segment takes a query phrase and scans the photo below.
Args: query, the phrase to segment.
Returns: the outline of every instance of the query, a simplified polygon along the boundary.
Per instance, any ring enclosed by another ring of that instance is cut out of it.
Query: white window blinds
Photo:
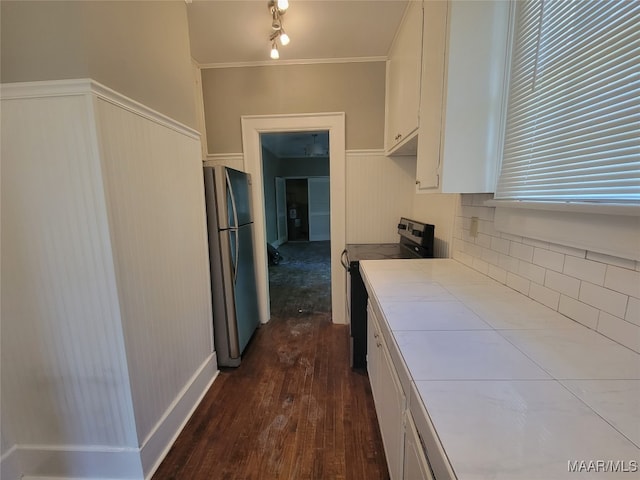
[[[640,201],[640,0],[609,1],[536,0],[517,2],[503,158],[495,199],[605,201],[609,202]]]

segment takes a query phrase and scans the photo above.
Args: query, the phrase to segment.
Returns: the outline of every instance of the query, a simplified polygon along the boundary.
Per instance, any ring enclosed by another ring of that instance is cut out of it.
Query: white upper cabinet
[[[386,83],[386,110],[385,133],[385,147],[387,155],[415,155],[417,144],[416,138],[419,124],[422,52],[423,13],[421,1],[410,1],[405,12],[404,16],[389,53],[387,64]]]
[[[418,141],[416,183],[419,192],[468,193],[494,192],[496,176],[501,150],[504,115],[510,12],[510,2],[496,1],[464,1],[442,2],[425,2],[422,89]]]
[[[500,0],[472,1],[463,0],[449,1],[410,1],[389,54],[387,65],[385,144],[386,155],[413,155],[417,156],[416,183],[418,192],[478,193],[494,191],[503,133],[508,38],[511,3]]]

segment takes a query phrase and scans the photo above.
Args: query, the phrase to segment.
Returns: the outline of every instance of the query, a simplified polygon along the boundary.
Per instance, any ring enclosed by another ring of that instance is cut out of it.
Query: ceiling
[[[319,132],[301,132],[279,133],[271,133],[261,134],[261,141],[262,145],[278,158],[294,158],[298,159],[311,158],[327,158],[329,155],[329,135],[328,131],[321,131]]]
[[[271,17],[266,0],[194,0],[187,4],[192,57],[202,66],[226,66],[230,64],[266,64],[326,60],[382,59],[386,57],[408,0],[290,0],[290,6],[283,18],[284,29],[292,40],[286,47],[280,47],[280,61],[269,59],[271,26]]]
[[[279,47],[281,60],[270,60],[271,15],[266,0],[187,0],[190,41],[192,58],[203,68],[254,65],[270,65],[302,63],[385,60],[407,4],[407,0],[289,0],[290,5],[283,18],[283,27],[291,39],[290,45]],[[312,132],[264,135],[264,145],[279,158],[306,158],[313,140]],[[328,137],[326,133],[316,136],[316,141],[322,144],[323,151],[328,151]]]

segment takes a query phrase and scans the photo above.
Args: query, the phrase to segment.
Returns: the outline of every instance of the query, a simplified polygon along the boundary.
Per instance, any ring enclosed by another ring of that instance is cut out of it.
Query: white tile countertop
[[[414,416],[421,409],[426,410],[450,465],[458,479],[557,479],[605,478],[640,479],[640,465],[640,355],[452,259],[361,261],[360,265],[374,311],[378,314],[389,349]]]

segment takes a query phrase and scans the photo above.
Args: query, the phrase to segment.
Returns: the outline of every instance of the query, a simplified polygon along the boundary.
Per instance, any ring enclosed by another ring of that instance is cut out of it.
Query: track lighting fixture
[[[272,16],[272,21],[271,26],[273,31],[268,39],[271,41],[271,53],[270,55],[272,59],[279,59],[279,54],[277,40],[279,39],[281,45],[285,46],[290,43],[290,38],[284,30],[283,23],[283,16],[289,6],[288,0],[269,0],[267,5]]]

